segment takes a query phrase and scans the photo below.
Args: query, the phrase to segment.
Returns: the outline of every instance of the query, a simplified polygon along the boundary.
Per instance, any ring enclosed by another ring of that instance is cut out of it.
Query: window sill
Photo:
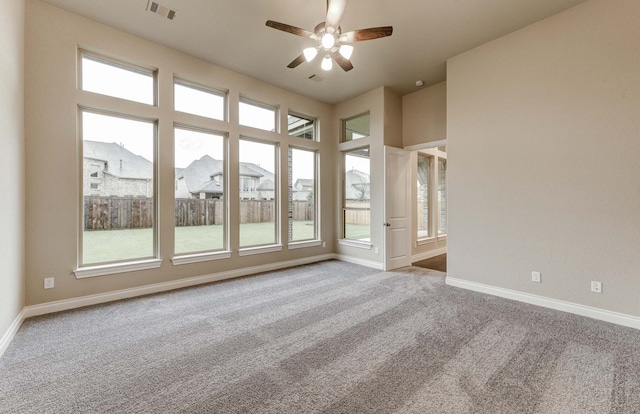
[[[338,243],[341,245],[358,248],[362,249],[371,250],[372,246],[372,244],[368,242],[365,242],[347,239],[338,239]]]
[[[223,251],[221,252],[211,252],[195,254],[191,254],[178,256],[174,256],[171,260],[174,266],[194,263],[217,260],[226,259],[231,258],[231,251]]]
[[[127,262],[104,265],[91,266],[87,267],[81,267],[73,271],[77,279],[101,276],[113,274],[143,270],[158,268],[162,265],[162,259],[150,259],[148,260],[144,260]]]
[[[310,241],[293,242],[288,244],[288,248],[289,250],[293,249],[297,249],[311,247],[316,247],[321,246],[322,242],[321,240],[308,240]]]
[[[447,235],[445,234],[441,235],[438,235],[437,238],[438,241],[443,241],[447,239]]]
[[[282,251],[283,245],[271,245],[269,246],[265,246],[248,248],[240,249],[238,252],[239,256],[244,256],[260,254],[266,253],[277,252]]]
[[[417,243],[418,247],[420,245],[424,245],[433,243],[437,242],[437,238],[435,237],[430,237],[428,238],[418,239],[416,243]]]

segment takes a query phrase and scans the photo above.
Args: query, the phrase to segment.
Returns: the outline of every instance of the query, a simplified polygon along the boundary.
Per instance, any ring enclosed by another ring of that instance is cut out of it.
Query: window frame
[[[423,245],[446,240],[447,233],[438,234],[440,226],[441,212],[441,206],[438,199],[439,183],[440,178],[439,169],[439,163],[442,159],[447,163],[447,155],[446,151],[441,151],[438,146],[428,148],[417,150],[417,156],[423,156],[431,158],[429,173],[430,194],[429,211],[430,227],[429,232],[430,236],[426,237],[418,237],[418,229],[416,224],[413,229],[416,239],[416,245]],[[417,217],[418,211],[414,217],[417,224]]]
[[[370,249],[372,245],[371,240],[371,232],[372,228],[371,224],[371,220],[369,217],[369,241],[358,239],[346,238],[346,221],[345,219],[347,210],[365,211],[369,211],[369,216],[371,213],[371,202],[370,189],[369,192],[369,208],[347,208],[346,205],[347,198],[346,197],[346,175],[348,171],[346,167],[346,156],[350,153],[361,151],[365,149],[369,151],[369,180],[371,175],[371,149],[370,145],[365,145],[354,148],[346,149],[341,151],[341,157],[342,175],[341,180],[342,184],[341,193],[341,209],[342,213],[340,218],[341,226],[341,232],[340,237],[338,240],[339,244],[348,245],[355,247],[360,247]],[[370,180],[368,185],[372,184]]]
[[[318,131],[319,131],[317,118],[306,115],[290,110],[289,110],[287,116],[287,120],[289,116],[291,116],[302,119],[312,122],[312,138],[304,138],[297,135],[292,135],[289,130],[289,126],[287,124],[287,135],[291,137],[299,138],[313,142],[319,142]]]
[[[131,114],[99,109],[82,105],[77,105],[78,134],[77,139],[79,151],[77,155],[78,177],[78,201],[79,213],[77,217],[78,222],[77,249],[77,266],[74,272],[77,278],[84,278],[160,267],[162,261],[159,256],[159,231],[158,227],[159,219],[159,212],[158,193],[159,189],[158,174],[159,120],[155,118],[139,116]],[[84,126],[83,113],[87,113],[141,122],[150,123],[153,127],[153,184],[152,188],[153,218],[152,236],[153,240],[152,256],[103,262],[84,264],[84,190],[84,173],[83,169],[84,155]]]
[[[222,131],[174,122],[173,127],[174,149],[175,147],[175,131],[178,129],[217,136],[222,138],[223,142],[223,176],[222,180],[223,192],[222,202],[223,206],[223,247],[220,249],[215,249],[190,252],[176,252],[175,233],[175,222],[174,223],[174,238],[172,264],[179,265],[227,258],[231,258],[229,220],[229,197],[228,193],[229,187],[229,133]],[[175,174],[175,151],[174,153],[173,171],[174,175],[174,189],[177,185]],[[175,221],[175,190],[173,198],[173,216]]]
[[[240,94],[238,102],[238,126],[243,127],[251,128],[257,130],[269,132],[277,134],[281,133],[280,132],[280,107],[274,104],[270,104],[257,100],[248,97],[244,95]],[[241,123],[241,104],[253,106],[264,109],[273,110],[274,114],[274,131],[264,129]]]
[[[136,64],[126,61],[101,53],[96,52],[83,48],[78,47],[77,50],[77,89],[84,92],[93,93],[107,97],[111,99],[118,99],[143,105],[157,107],[159,106],[158,68]],[[134,72],[151,75],[153,80],[152,95],[152,104],[129,99],[87,90],[83,88],[83,69],[84,71],[83,60],[84,55],[95,61],[104,61],[104,64],[109,65]]]
[[[367,111],[341,120],[341,132],[340,141],[341,143],[352,142],[370,137],[371,135],[371,118],[370,111]],[[369,116],[369,134],[359,138],[347,140],[347,123],[356,119],[360,118],[365,116]]]
[[[210,120],[228,122],[229,120],[229,91],[224,89],[205,85],[201,83],[190,81],[178,76],[174,75],[173,80],[173,109],[175,112],[197,116]],[[221,96],[223,100],[223,115],[222,119],[212,117],[183,111],[176,108],[176,99],[175,88],[177,84],[181,84],[181,86],[197,90],[204,93],[208,93],[214,95]]]
[[[319,179],[320,173],[319,169],[320,165],[320,155],[318,149],[294,145],[288,145],[288,153],[289,161],[292,165],[293,159],[293,150],[305,151],[312,153],[314,162],[313,171],[314,175],[313,180],[313,212],[314,222],[313,237],[308,239],[294,240],[288,239],[288,249],[292,248],[305,247],[319,245],[320,241],[320,227],[319,223],[320,219],[319,198]],[[295,182],[293,182],[293,176],[287,171],[289,185],[288,194],[290,205],[293,201],[292,196],[292,192]],[[289,210],[287,229],[289,229],[289,223],[293,223],[292,212],[293,211]]]

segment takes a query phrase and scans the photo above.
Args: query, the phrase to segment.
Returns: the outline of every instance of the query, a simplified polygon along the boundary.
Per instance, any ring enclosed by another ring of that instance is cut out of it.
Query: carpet
[[[338,261],[328,261],[279,271],[27,319],[0,361],[0,413],[415,413],[640,413],[640,331],[447,286],[442,273],[414,267],[385,272]]]

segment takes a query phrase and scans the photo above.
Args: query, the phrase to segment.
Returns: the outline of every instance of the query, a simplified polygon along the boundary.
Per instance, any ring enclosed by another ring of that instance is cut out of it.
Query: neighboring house
[[[369,175],[356,169],[351,170],[346,172],[345,177],[345,200],[370,200],[370,179]]]
[[[313,193],[314,188],[314,183],[313,179],[297,179],[293,186],[292,197],[292,201],[306,201],[309,199],[309,195]]]
[[[221,198],[223,194],[223,161],[214,159],[206,155],[194,161],[185,168],[176,168],[176,175],[175,194],[176,198]],[[274,198],[275,189],[274,182],[274,174],[253,163],[240,163],[240,199],[270,200]]]
[[[86,196],[114,196],[153,197],[153,166],[152,162],[129,151],[121,145],[114,142],[109,143],[84,140],[83,144],[84,194]]]

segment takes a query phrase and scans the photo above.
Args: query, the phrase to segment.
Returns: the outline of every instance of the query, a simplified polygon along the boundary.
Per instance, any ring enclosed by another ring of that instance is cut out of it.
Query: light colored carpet
[[[0,362],[0,413],[143,413],[147,412],[226,413],[640,413],[640,331],[446,286],[443,273],[412,267],[387,273],[343,262],[329,261],[255,276],[29,319],[25,323]]]

